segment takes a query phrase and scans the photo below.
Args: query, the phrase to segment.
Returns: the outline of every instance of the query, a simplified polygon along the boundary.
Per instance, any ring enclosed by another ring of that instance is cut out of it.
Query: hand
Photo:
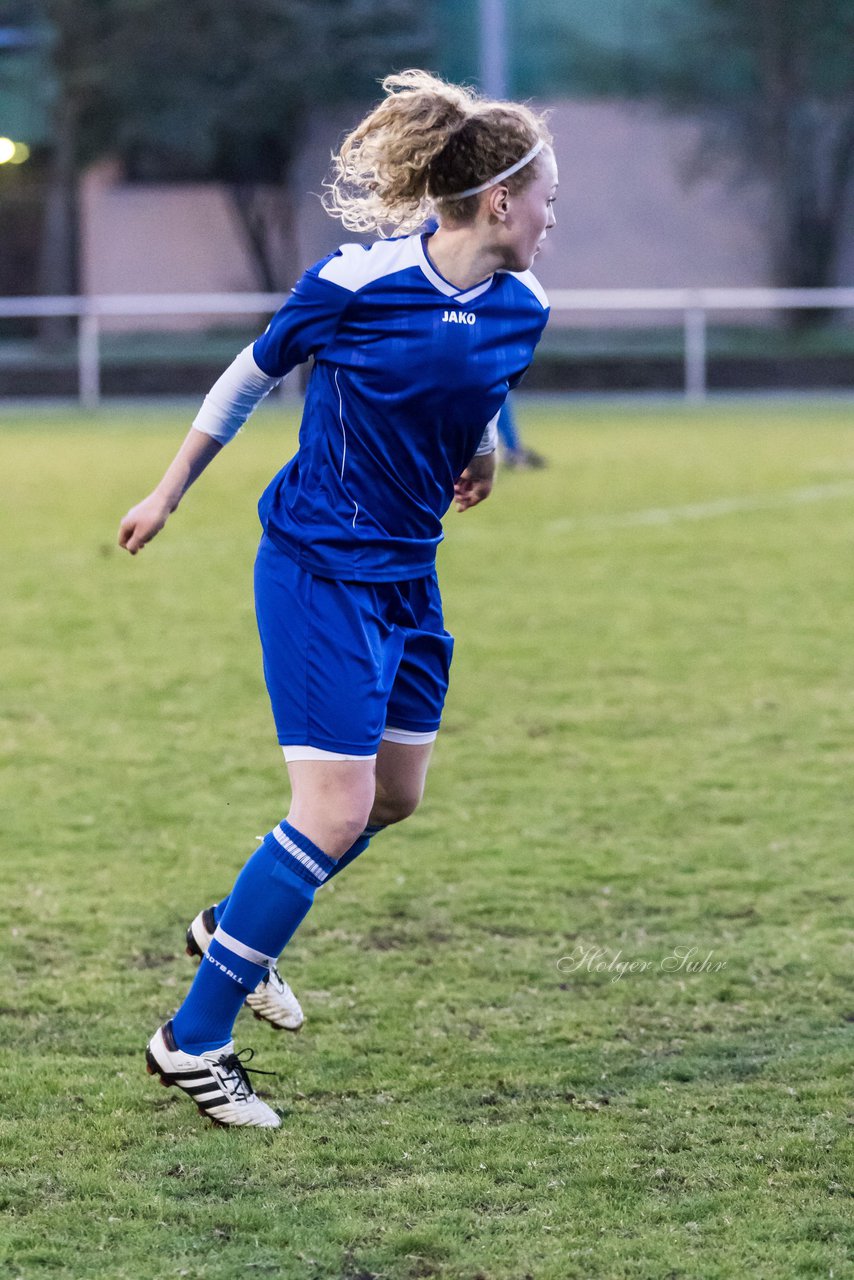
[[[132,555],[136,555],[164,526],[173,508],[156,494],[151,494],[129,510],[120,524],[118,543]]]
[[[495,453],[476,455],[457,480],[454,487],[454,504],[458,512],[465,511],[485,500],[491,494],[495,472]]]

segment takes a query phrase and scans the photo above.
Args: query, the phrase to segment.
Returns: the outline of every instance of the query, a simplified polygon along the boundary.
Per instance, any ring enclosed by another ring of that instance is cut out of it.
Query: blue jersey
[[[474,456],[485,430],[528,367],[548,316],[547,297],[531,273],[499,272],[470,289],[460,291],[438,273],[427,255],[428,236],[417,235],[363,245],[347,244],[307,271],[252,350],[260,371],[276,379],[310,357],[314,358],[300,431],[299,450],[272,481],[261,498],[258,511],[269,538],[308,571],[322,577],[358,581],[393,581],[422,577],[433,572],[442,519],[453,498],[454,482]]]

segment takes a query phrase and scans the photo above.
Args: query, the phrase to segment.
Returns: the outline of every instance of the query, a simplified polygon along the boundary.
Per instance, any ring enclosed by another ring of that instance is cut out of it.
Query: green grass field
[[[219,1131],[144,1074],[143,1043],[180,1000],[193,971],[182,947],[187,919],[223,891],[260,836],[286,813],[286,780],[263,689],[251,601],[256,495],[294,444],[294,422],[268,410],[217,461],[158,540],[135,561],[115,549],[117,520],[155,481],[184,432],[187,416],[149,411],[0,413],[2,573],[3,927],[0,1277],[382,1280],[700,1280],[854,1276],[850,1117],[852,770],[854,763],[854,411],[845,405],[630,408],[521,404],[524,433],[552,462],[546,472],[504,473],[489,504],[450,519],[440,561],[449,627],[458,636],[453,683],[424,807],[321,895],[282,964],[308,1015],[299,1037],[280,1036],[241,1014],[237,1044],[255,1046],[263,1094],[286,1112],[279,1133]]]

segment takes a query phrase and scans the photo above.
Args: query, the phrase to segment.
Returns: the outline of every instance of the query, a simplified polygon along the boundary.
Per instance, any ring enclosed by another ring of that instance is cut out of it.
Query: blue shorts
[[[349,582],[312,576],[263,535],[255,564],[256,612],[263,653],[264,671],[279,742],[286,749],[291,746],[362,757],[375,756],[382,738],[414,742],[430,740],[438,730],[448,683],[454,640],[444,628],[441,600],[436,575],[399,582]]]

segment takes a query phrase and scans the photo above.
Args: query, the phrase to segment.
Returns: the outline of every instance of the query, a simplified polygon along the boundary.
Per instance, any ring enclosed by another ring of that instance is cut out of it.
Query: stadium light
[[[30,157],[30,147],[24,143],[16,142],[9,138],[0,136],[0,165],[9,163],[14,164],[22,164]]]

